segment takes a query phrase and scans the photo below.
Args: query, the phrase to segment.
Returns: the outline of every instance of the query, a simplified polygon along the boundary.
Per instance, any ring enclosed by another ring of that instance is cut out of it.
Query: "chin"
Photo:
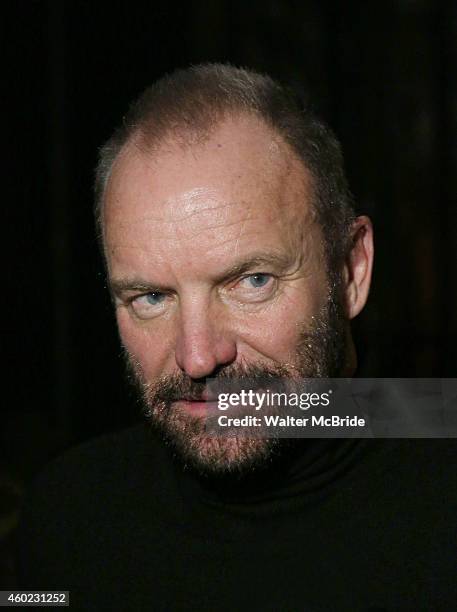
[[[175,459],[184,469],[202,477],[222,477],[227,476],[242,477],[265,469],[272,461],[283,441],[258,437],[250,438],[240,435],[236,436],[209,434],[205,431],[203,421],[197,418],[195,421],[173,420],[164,421],[151,415],[150,420],[151,425],[165,442]]]

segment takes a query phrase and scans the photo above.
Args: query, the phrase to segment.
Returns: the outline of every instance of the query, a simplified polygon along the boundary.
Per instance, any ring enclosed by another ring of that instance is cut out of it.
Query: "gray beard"
[[[185,397],[199,397],[207,386],[206,379],[194,380],[181,371],[148,383],[139,364],[133,356],[124,351],[128,379],[136,388],[146,419],[171,450],[174,457],[184,468],[202,477],[221,477],[229,475],[239,478],[267,468],[278,458],[284,456],[298,441],[289,439],[236,436],[218,436],[207,432],[204,418],[195,417],[173,406],[173,402]],[[302,332],[295,353],[294,364],[276,364],[272,366],[260,363],[250,364],[239,362],[224,367],[212,374],[211,379],[227,383],[234,380],[238,384],[244,380],[269,380],[307,378],[332,378],[341,375],[346,356],[345,320],[334,290],[322,310]]]

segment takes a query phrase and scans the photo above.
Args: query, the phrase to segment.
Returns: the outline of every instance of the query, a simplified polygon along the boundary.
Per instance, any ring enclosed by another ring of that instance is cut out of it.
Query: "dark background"
[[[1,117],[3,147],[2,216],[3,273],[6,278],[1,323],[4,372],[0,441],[0,573],[9,586],[15,578],[10,555],[18,504],[27,481],[53,456],[70,445],[107,430],[123,427],[138,418],[138,408],[126,389],[115,326],[94,233],[92,213],[92,178],[97,152],[136,95],[164,72],[201,61],[225,61],[262,70],[314,96],[316,104],[342,141],[349,178],[360,211],[371,215],[375,224],[376,252],[373,289],[367,307],[354,325],[362,376],[456,376],[457,304],[457,210],[455,197],[457,177],[457,3],[417,0],[389,2],[255,1],[227,0],[135,3],[57,0],[46,2],[22,0],[5,7],[2,20],[2,98],[8,104]]]

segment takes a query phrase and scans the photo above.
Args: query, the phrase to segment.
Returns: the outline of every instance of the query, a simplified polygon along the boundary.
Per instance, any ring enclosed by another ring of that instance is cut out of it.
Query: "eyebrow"
[[[290,267],[294,260],[290,255],[276,253],[264,254],[266,253],[252,255],[246,260],[234,264],[216,277],[215,281],[219,283],[241,275],[259,266],[273,266],[277,269],[282,271]],[[165,292],[170,291],[170,288],[159,283],[152,283],[139,278],[128,278],[109,281],[108,286],[112,294],[119,294],[126,291],[155,292]]]
[[[254,268],[262,266],[273,266],[277,269],[283,270],[291,266],[293,260],[290,255],[275,253],[263,254],[255,254],[249,257],[249,259],[242,261],[231,266],[216,278],[220,282],[238,276]]]
[[[113,295],[118,295],[126,291],[137,291],[146,293],[149,292],[164,292],[169,291],[169,288],[156,283],[151,283],[140,279],[130,278],[114,280],[108,282],[108,288]]]

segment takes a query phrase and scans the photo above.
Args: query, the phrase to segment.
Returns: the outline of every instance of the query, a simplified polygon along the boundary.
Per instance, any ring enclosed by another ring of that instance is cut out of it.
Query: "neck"
[[[353,439],[301,439],[292,441],[283,452],[263,468],[243,475],[225,474],[217,477],[211,476],[203,477],[176,465],[176,470],[179,480],[183,485],[183,491],[188,494],[190,499],[211,504],[230,506],[247,512],[279,504],[288,505],[296,500],[319,490],[345,470],[360,441]]]

